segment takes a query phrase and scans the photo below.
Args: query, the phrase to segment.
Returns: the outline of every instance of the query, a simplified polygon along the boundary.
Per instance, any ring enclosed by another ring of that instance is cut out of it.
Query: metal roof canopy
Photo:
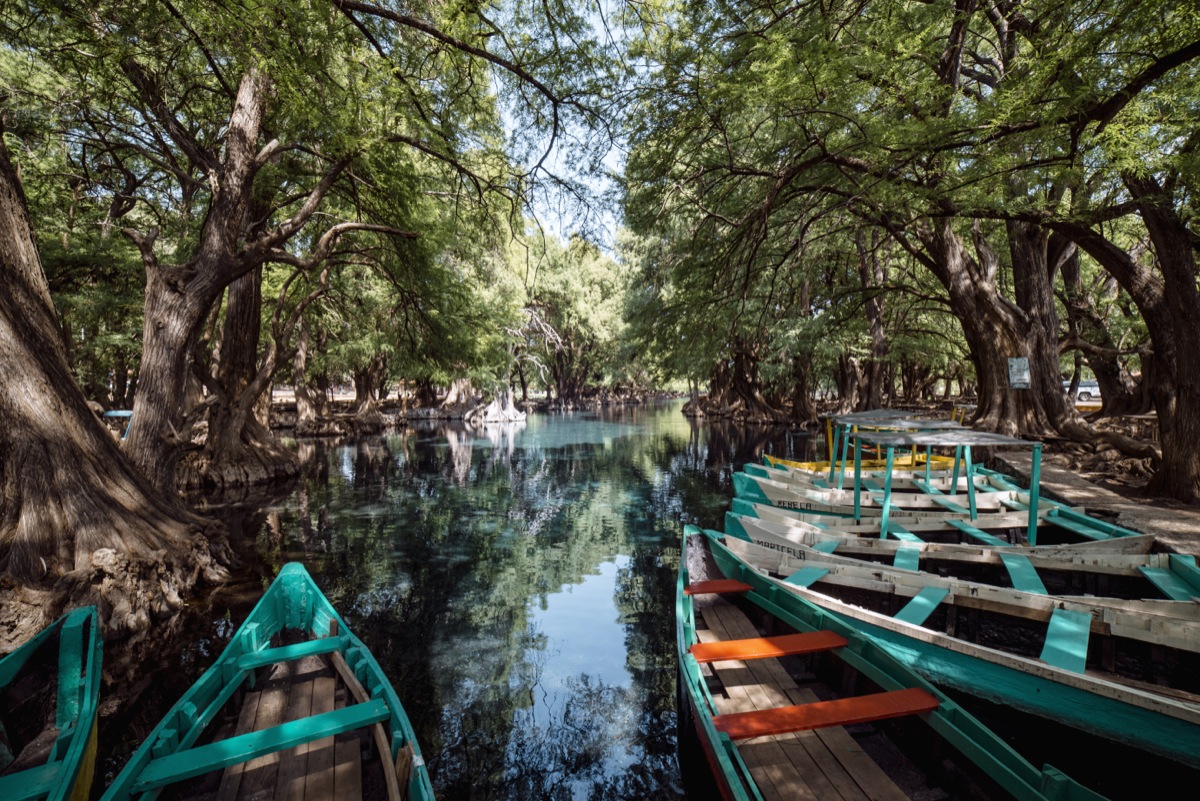
[[[1036,545],[1037,514],[1040,486],[1040,470],[1042,443],[997,433],[964,428],[948,421],[896,421],[913,424],[911,429],[918,429],[921,423],[941,423],[936,430],[880,431],[862,431],[846,432],[844,441],[855,440],[855,521],[859,520],[862,474],[861,454],[863,443],[884,448],[887,452],[883,502],[881,508],[881,538],[888,536],[888,518],[891,505],[892,469],[896,447],[926,449],[926,469],[929,470],[929,451],[935,447],[955,448],[953,479],[957,483],[960,460],[965,468],[970,515],[973,521],[977,515],[974,478],[976,470],[971,457],[971,447],[1029,447],[1033,449],[1029,492],[1027,540],[1030,545]]]

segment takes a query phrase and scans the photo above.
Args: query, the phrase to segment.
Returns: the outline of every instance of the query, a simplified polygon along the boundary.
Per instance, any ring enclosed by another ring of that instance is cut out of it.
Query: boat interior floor
[[[931,787],[927,775],[898,749],[884,733],[885,724],[871,723],[822,728],[743,740],[738,745],[740,754],[767,801],[785,799],[898,801],[902,799],[933,801],[955,797],[937,787]],[[825,701],[836,694],[803,670],[803,658],[785,657],[789,665],[776,658],[713,662],[702,666],[720,715]],[[750,620],[738,607],[722,599],[709,595],[696,597],[697,635],[701,642],[736,640],[761,636]]]
[[[292,801],[341,801],[387,797],[384,775],[368,729],[360,729],[260,757],[166,788],[161,798],[195,801],[264,801],[269,798]],[[308,656],[292,661],[279,663],[260,669],[254,686],[241,689],[241,702],[227,705],[227,714],[215,720],[210,729],[216,731],[208,741],[216,741],[339,709],[355,702],[326,655]]]

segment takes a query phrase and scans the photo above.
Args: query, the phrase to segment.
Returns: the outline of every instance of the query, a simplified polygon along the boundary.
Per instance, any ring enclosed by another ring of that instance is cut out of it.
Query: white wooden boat
[[[845,564],[864,566],[882,565],[910,571],[918,571],[1043,594],[1090,595],[1115,598],[1189,600],[1200,597],[1200,571],[1193,557],[1163,552],[1155,553],[1155,537],[1148,535],[1112,539],[1073,545],[1046,545],[1031,547],[996,544],[919,542],[849,536],[731,513],[726,514],[724,533],[802,560],[816,558]]]
[[[729,551],[768,578],[782,592],[802,597],[854,624],[886,650],[934,682],[1022,712],[1049,718],[1086,732],[1198,768],[1200,765],[1200,604],[1177,601],[1123,601],[1078,597],[1057,597],[986,586],[883,566],[850,566],[814,558],[802,559],[730,537],[722,538]]]

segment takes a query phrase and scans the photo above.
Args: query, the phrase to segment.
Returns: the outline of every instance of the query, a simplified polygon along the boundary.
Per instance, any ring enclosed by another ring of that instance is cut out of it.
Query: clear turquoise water
[[[269,564],[301,560],[387,670],[413,720],[440,799],[682,799],[675,743],[674,589],[683,522],[719,527],[729,503],[731,467],[759,457],[764,446],[784,455],[794,446],[777,430],[744,431],[690,423],[677,403],[605,412],[531,416],[526,423],[476,434],[445,427],[338,446],[302,442],[299,448],[313,475],[286,501],[269,510],[257,541],[257,553]]]

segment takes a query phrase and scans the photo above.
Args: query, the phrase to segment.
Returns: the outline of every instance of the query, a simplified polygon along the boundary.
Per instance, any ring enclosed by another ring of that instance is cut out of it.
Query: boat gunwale
[[[242,669],[236,664],[239,658],[268,649],[274,636],[285,630],[304,631],[316,639],[335,636],[344,643],[336,652],[346,654],[356,653],[353,671],[365,670],[378,679],[367,686],[370,697],[383,698],[391,717],[384,721],[392,752],[387,757],[394,764],[398,750],[409,744],[413,750],[413,768],[406,790],[408,798],[418,801],[433,798],[432,785],[413,728],[394,688],[368,648],[353,632],[301,563],[291,562],[284,565],[262,596],[235,631],[221,654],[170,708],[146,737],[102,796],[101,801],[119,801],[136,796],[143,801],[152,801],[166,785],[140,790],[137,782],[145,768],[158,756],[180,752],[193,746],[210,726],[220,710],[238,689],[253,675],[255,668]],[[170,736],[176,719],[191,720],[186,732],[175,733],[175,746],[158,747],[165,735]],[[335,622],[337,626],[336,633],[318,628]]]
[[[918,687],[939,700],[938,708],[917,717],[928,722],[931,728],[1012,796],[1019,799],[1091,799],[1098,801],[1104,797],[1047,765],[1039,770],[934,684],[845,620],[798,595],[791,593],[741,559],[721,542],[719,533],[687,524],[683,536],[703,535],[718,566],[726,576],[749,584],[753,588],[742,597],[798,631],[829,629],[845,637],[848,645],[838,650],[839,658],[884,690]],[[790,608],[780,604],[780,594],[790,601]]]
[[[89,605],[75,608],[63,614],[17,648],[0,658],[0,686],[6,686],[17,677],[31,658],[55,638],[59,639],[58,647],[62,650],[64,629],[78,625],[87,627],[79,644],[82,672],[77,678],[78,707],[72,719],[71,737],[62,758],[2,777],[10,780],[55,763],[59,764],[47,793],[39,797],[47,801],[61,801],[78,797],[82,799],[90,795],[98,737],[99,700],[102,676],[102,641],[97,607]],[[63,677],[59,672],[55,677],[56,699],[61,698]],[[61,736],[65,729],[59,726]]]

